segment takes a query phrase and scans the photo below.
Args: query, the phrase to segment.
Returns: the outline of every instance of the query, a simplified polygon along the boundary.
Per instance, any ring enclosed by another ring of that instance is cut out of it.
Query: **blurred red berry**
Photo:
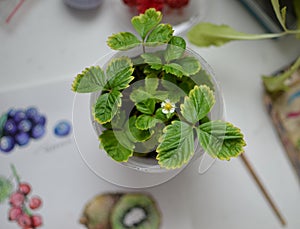
[[[157,11],[161,11],[163,9],[164,5],[164,0],[137,0],[137,8],[139,12],[140,13],[144,13],[147,9],[151,8],[155,8]]]
[[[32,197],[29,201],[29,207],[32,209],[36,209],[40,207],[42,203],[42,201],[40,197],[36,196],[34,197]]]
[[[166,3],[169,7],[174,8],[181,8],[185,6],[189,3],[189,0],[166,0]]]
[[[35,227],[33,228],[41,226],[43,222],[42,219],[43,218],[39,215],[34,215],[32,216],[31,217],[32,226]]]
[[[32,222],[30,216],[26,214],[21,214],[23,215],[19,216],[18,221],[19,226],[23,228],[30,228],[32,226]]]
[[[16,193],[12,193],[10,196],[10,200],[9,201],[12,206],[17,207],[21,207],[23,204],[25,200],[25,198],[24,194],[23,194],[19,192],[14,192]]]
[[[10,221],[14,221],[18,219],[22,214],[23,212],[21,208],[19,207],[12,207],[9,211],[9,219]]]
[[[27,183],[20,183],[19,186],[19,192],[23,193],[24,195],[28,195],[29,194],[31,190],[31,186]]]
[[[135,6],[137,4],[136,1],[137,0],[123,0],[124,3],[129,6]]]

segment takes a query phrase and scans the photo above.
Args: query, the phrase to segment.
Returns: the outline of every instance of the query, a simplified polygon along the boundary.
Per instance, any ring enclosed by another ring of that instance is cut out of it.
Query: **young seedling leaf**
[[[107,43],[107,44],[110,48],[114,50],[118,50],[123,51],[131,49],[140,45],[141,43],[141,41],[133,34],[129,32],[119,32],[121,33],[114,34],[108,38]]]
[[[7,179],[3,177],[0,177],[0,203],[1,203],[7,199],[10,195],[12,192],[13,186],[11,182]]]
[[[239,156],[244,150],[243,148],[246,144],[243,138],[243,134],[239,131],[241,130],[230,123],[222,121],[211,121],[200,125],[196,128],[199,141],[204,150],[211,156],[223,160],[230,160],[230,158]]]
[[[132,24],[135,29],[141,37],[144,40],[149,32],[160,23],[162,19],[162,15],[161,12],[154,10],[156,9],[151,8],[147,10],[146,10],[144,14],[141,14],[138,16],[133,17],[131,21]]]
[[[193,124],[194,124],[203,118],[209,113],[213,106],[215,102],[215,98],[213,93],[214,92],[210,90],[210,88],[205,85],[199,85],[201,86],[196,86],[190,91],[189,95],[185,97],[184,102],[181,106],[181,111],[184,118],[189,122]]]
[[[162,67],[162,60],[158,56],[153,53],[145,53],[141,55],[145,62],[145,63],[149,64],[152,69],[156,70],[160,70]]]
[[[147,130],[154,127],[159,121],[160,120],[158,120],[154,117],[149,115],[143,114],[139,116],[138,116],[135,123],[136,127],[141,130]]]
[[[286,20],[286,7],[285,7],[281,9],[279,2],[279,0],[271,0],[272,5],[277,18],[282,27],[285,31],[287,30],[285,22]]]
[[[152,115],[154,113],[155,109],[156,101],[153,99],[148,99],[144,100],[136,104],[135,104],[138,111],[143,112],[141,113]]]
[[[289,69],[285,71],[281,74],[274,76],[263,76],[262,78],[265,86],[267,90],[268,91],[272,93],[286,90],[288,87],[285,83],[287,79],[291,77],[292,74],[297,71],[300,67],[300,56]]]
[[[107,81],[102,69],[98,66],[92,66],[88,68],[87,68],[77,75],[73,82],[72,86],[72,90],[75,92],[82,93],[89,93],[98,91],[103,89],[106,84]]]
[[[121,90],[126,88],[130,85],[128,84],[135,78],[132,76],[134,69],[131,60],[127,57],[123,57],[119,58],[116,58],[111,61],[108,66],[106,72],[107,77],[109,80],[106,86],[105,85],[105,89],[112,90],[112,89],[117,90]]]
[[[225,25],[217,25],[210,23],[199,23],[191,28],[187,35],[189,41],[195,45],[202,47],[207,47],[212,45],[216,46],[220,46],[234,40],[253,40],[273,38],[282,36],[282,34],[249,34],[237,31],[229,26]]]
[[[100,142],[101,140],[101,145],[110,157],[114,159],[115,161],[120,162],[126,162],[133,154],[134,145],[128,139],[124,131],[105,130],[99,137]]]
[[[164,129],[164,133],[162,137],[161,142],[157,148],[157,159],[160,166],[169,169],[173,169],[178,168],[188,162],[193,155],[194,151],[194,140],[193,127],[188,124],[184,122],[178,121],[174,121]]]
[[[155,28],[153,29],[146,39],[146,45],[154,46],[163,44],[167,44],[171,39],[174,31],[171,25],[167,24],[160,24]]]
[[[103,124],[110,122],[117,112],[119,107],[121,106],[121,99],[122,95],[121,92],[115,90],[111,92],[103,94],[99,96],[95,105],[93,109],[93,114],[94,118],[98,123]]]
[[[166,62],[171,62],[169,61],[181,58],[184,53],[186,49],[186,44],[185,40],[181,37],[175,36],[173,36],[169,42],[164,56]]]
[[[194,75],[195,74],[199,72],[201,68],[201,64],[200,64],[199,60],[193,57],[186,57],[173,61],[173,63],[175,63],[181,66],[182,68],[183,75],[188,76]]]

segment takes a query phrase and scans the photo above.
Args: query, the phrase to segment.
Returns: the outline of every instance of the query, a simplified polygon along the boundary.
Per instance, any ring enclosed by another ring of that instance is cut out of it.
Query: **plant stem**
[[[20,177],[17,172],[15,167],[12,163],[11,166],[11,168],[14,176],[18,184],[20,184]]]

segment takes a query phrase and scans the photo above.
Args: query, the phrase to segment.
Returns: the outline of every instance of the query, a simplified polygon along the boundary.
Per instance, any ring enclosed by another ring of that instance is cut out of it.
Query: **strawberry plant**
[[[185,39],[173,35],[173,29],[171,25],[161,23],[162,13],[152,8],[140,15],[132,18],[131,22],[139,37],[129,32],[120,32],[109,37],[107,41],[108,46],[114,50],[118,50],[120,55],[113,57],[104,67],[96,66],[88,67],[75,77],[72,86],[72,91],[80,93],[97,93],[97,100],[92,107],[92,113],[94,120],[102,127],[102,132],[99,137],[100,145],[113,160],[120,162],[126,162],[131,156],[155,157],[158,163],[162,168],[171,169],[180,168],[194,156],[196,142],[200,144],[203,149],[211,156],[223,160],[228,160],[241,154],[245,145],[243,135],[237,127],[223,120],[211,120],[211,112],[216,102],[213,82],[211,76],[202,66],[200,61],[194,53],[187,51]],[[138,51],[138,55],[128,56],[122,54],[126,51]]]

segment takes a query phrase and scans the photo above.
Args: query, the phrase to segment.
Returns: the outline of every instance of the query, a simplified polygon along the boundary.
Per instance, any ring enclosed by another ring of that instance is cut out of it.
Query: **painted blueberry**
[[[31,120],[30,122],[28,119],[25,119],[21,121],[18,125],[18,127],[17,125],[19,131],[22,132],[29,132],[31,130],[32,126]]]
[[[67,121],[62,121],[58,122],[55,126],[54,130],[54,134],[61,137],[66,136],[70,133],[71,129],[71,124]]]
[[[37,109],[38,108],[32,107],[28,107],[30,108],[26,109],[25,114],[26,112],[26,116],[30,119],[38,115],[39,115],[39,113]]]
[[[30,139],[30,138],[29,134],[24,132],[21,132],[15,135],[15,140],[18,145],[21,146],[27,145]]]
[[[37,125],[36,125],[32,128],[30,136],[35,139],[38,139],[42,137],[45,133],[45,127],[43,125],[39,124]]]
[[[22,110],[17,110],[15,113],[15,114],[13,118],[16,123],[18,123],[23,120],[26,119],[26,115],[24,111]]]
[[[15,135],[18,129],[16,124],[14,120],[12,119],[8,119],[4,125],[4,130],[5,134],[10,135]]]
[[[8,118],[13,118],[15,116],[16,110],[17,109],[11,109],[7,112]]]
[[[1,136],[0,143],[0,150],[4,152],[9,152],[14,148],[15,144],[14,138],[10,136],[3,136],[2,138]]]
[[[45,125],[46,121],[46,117],[42,115],[38,114],[36,115],[31,117],[30,120],[31,120],[33,124],[38,125],[38,124],[43,125]]]

